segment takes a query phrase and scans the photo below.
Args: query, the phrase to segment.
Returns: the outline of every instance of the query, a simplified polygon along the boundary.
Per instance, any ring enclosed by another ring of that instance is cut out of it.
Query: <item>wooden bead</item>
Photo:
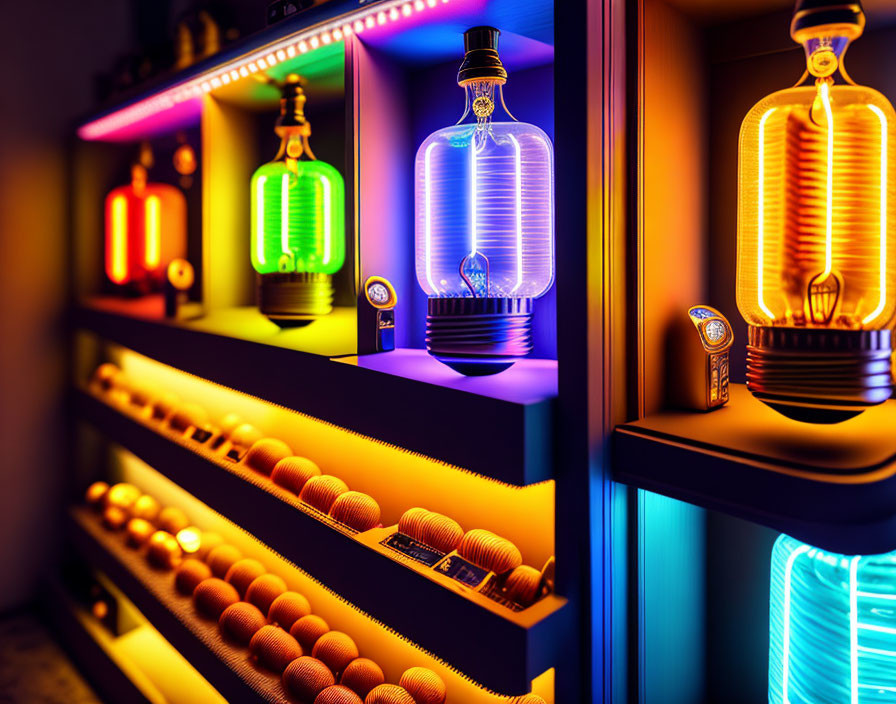
[[[143,519],[151,523],[157,520],[161,506],[155,498],[146,494],[142,494],[136,501],[133,506],[131,513],[134,517]]]
[[[223,579],[232,565],[243,558],[239,550],[230,545],[222,544],[209,551],[206,558],[206,562],[210,567],[214,576]]]
[[[171,569],[179,565],[182,558],[182,551],[175,537],[169,533],[162,531],[157,531],[149,538],[148,545],[147,556],[150,562],[157,567],[165,569]]]
[[[330,517],[361,532],[369,530],[379,524],[381,515],[380,508],[376,501],[368,495],[358,491],[347,491],[336,498],[330,509]]]
[[[178,567],[175,574],[175,586],[179,593],[189,596],[193,594],[197,586],[203,581],[211,577],[211,571],[207,564],[194,558],[190,558],[183,561]]]
[[[284,458],[277,462],[271,473],[271,478],[274,483],[281,487],[299,495],[309,479],[316,476],[321,476],[321,471],[315,463],[304,457],[291,456]]]
[[[264,567],[259,561],[249,558],[244,558],[234,563],[228,570],[225,577],[226,581],[234,586],[239,594],[241,599],[245,597],[247,589],[254,580],[267,572]]]
[[[434,671],[421,667],[414,667],[404,671],[399,683],[413,698],[415,704],[444,704],[446,697],[446,687],[442,679]]]
[[[128,523],[126,528],[127,542],[131,547],[138,548],[148,541],[156,530],[150,522],[141,518],[132,518]]]
[[[532,604],[537,598],[542,579],[542,575],[540,571],[528,565],[521,565],[509,573],[504,585],[504,591],[508,599],[525,606]]]
[[[191,555],[195,555],[198,551],[201,545],[201,531],[194,526],[189,526],[180,530],[175,536],[184,553]]]
[[[245,601],[253,604],[260,609],[263,613],[267,614],[274,600],[287,590],[287,586],[283,579],[276,575],[268,573],[260,576],[251,582],[245,593]]]
[[[321,691],[314,700],[314,704],[363,704],[363,700],[354,692],[349,688],[339,685],[334,685]]]
[[[459,554],[465,559],[482,568],[498,574],[502,574],[519,566],[522,562],[522,557],[518,548],[511,542],[484,529],[474,529],[466,533],[457,549]]]
[[[239,449],[247,449],[258,440],[262,439],[262,433],[252,425],[247,423],[243,423],[235,428],[231,434],[229,439],[232,444]]]
[[[449,553],[456,549],[463,537],[463,530],[457,522],[450,518],[441,514],[432,512],[422,520],[421,530],[422,534],[420,541],[444,553]]]
[[[412,696],[403,688],[397,685],[387,684],[382,684],[373,689],[364,700],[365,704],[416,704]]]
[[[297,620],[312,613],[309,602],[303,595],[293,591],[286,591],[276,597],[272,603],[268,612],[268,620],[273,623],[288,631]]]
[[[421,523],[424,517],[430,513],[427,509],[419,507],[414,507],[406,511],[399,520],[398,527],[399,532],[418,540],[422,537],[420,529]]]
[[[318,639],[330,630],[328,625],[324,619],[314,614],[310,614],[299,619],[294,623],[290,629],[290,634],[294,636],[302,646],[305,652],[311,652]]]
[[[328,687],[332,686],[336,683],[333,675],[325,664],[313,657],[302,656],[288,664],[283,673],[282,681],[286,690],[301,702],[313,702],[319,693]]]
[[[99,481],[91,484],[85,492],[85,499],[88,504],[95,509],[98,510],[102,508],[104,504],[104,498],[109,489],[109,485],[105,482]]]
[[[232,412],[227,414],[222,418],[220,423],[221,435],[225,438],[229,439],[235,429],[239,426],[243,424],[243,419],[237,414]]]
[[[342,672],[350,662],[359,657],[359,652],[357,646],[351,637],[341,631],[329,631],[318,638],[312,649],[312,656],[324,662],[335,675]]]
[[[199,613],[211,619],[218,620],[225,609],[229,606],[239,601],[239,597],[234,587],[221,579],[212,577],[202,581],[195,589],[193,593],[194,606]]]
[[[281,460],[292,455],[292,450],[285,442],[274,438],[263,438],[252,444],[242,461],[248,467],[264,475],[270,475],[276,464]]]
[[[105,392],[111,389],[115,377],[121,370],[113,363],[103,363],[98,366],[91,377],[90,386],[99,391]]]
[[[119,483],[110,487],[104,497],[104,503],[106,507],[114,506],[120,508],[129,513],[142,493],[136,486],[128,483]]]
[[[181,530],[188,527],[190,524],[188,517],[180,508],[168,506],[162,509],[159,513],[156,522],[157,526],[162,530],[175,535]]]
[[[340,479],[331,475],[321,475],[308,480],[302,489],[299,498],[304,502],[324,513],[328,513],[337,497],[349,490],[347,485]]]
[[[223,537],[216,533],[203,531],[201,535],[200,542],[200,546],[194,555],[201,560],[206,560],[211,550],[223,544]]]
[[[193,403],[185,403],[177,408],[171,415],[168,422],[170,427],[174,430],[182,433],[193,427],[202,427],[209,423],[209,418],[207,412],[200,405]]]
[[[102,518],[104,526],[110,530],[116,531],[122,529],[128,521],[129,515],[127,511],[117,506],[107,506],[104,511]]]
[[[264,625],[252,637],[249,644],[250,653],[260,665],[281,674],[289,663],[302,656],[302,649],[298,642],[284,630],[276,626],[270,625]]]
[[[227,607],[222,613],[219,620],[219,628],[227,638],[243,646],[247,645],[258,631],[267,624],[263,614],[254,605],[239,601]]]
[[[369,692],[377,686],[385,682],[385,677],[383,671],[377,663],[369,659],[359,657],[348,664],[343,671],[339,683],[348,687],[362,698],[366,697]]]

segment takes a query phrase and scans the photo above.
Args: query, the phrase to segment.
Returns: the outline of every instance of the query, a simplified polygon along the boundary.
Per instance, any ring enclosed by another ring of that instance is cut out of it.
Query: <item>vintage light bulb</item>
[[[179,189],[171,185],[147,182],[147,169],[139,163],[132,167],[132,184],[113,189],[105,198],[105,273],[112,283],[139,293],[144,293],[161,288],[167,264],[173,259],[186,257],[186,200]]]
[[[342,268],[345,256],[344,180],[336,168],[315,158],[309,144],[310,126],[304,115],[305,96],[298,76],[290,73],[282,86],[281,113],[275,130],[281,138],[281,146],[275,160],[258,168],[251,179],[251,262],[259,276],[259,306],[262,313],[281,326],[300,325],[332,311],[333,291],[331,276]]]
[[[893,165],[896,115],[890,103],[880,92],[854,84],[842,66],[847,44],[861,34],[865,21],[860,2],[799,0],[791,27],[791,36],[806,48],[807,82],[764,98],[748,112],[740,132],[737,288],[738,309],[749,324],[747,384],[754,395],[789,417],[812,422],[840,422],[890,397],[891,322],[896,308],[896,215]]]
[[[531,351],[531,323],[534,301],[551,287],[554,275],[553,147],[548,136],[534,125],[516,121],[505,107],[502,90],[507,74],[497,53],[499,30],[489,27],[475,27],[464,33],[466,56],[458,74],[458,84],[466,90],[466,110],[458,124],[435,132],[421,144],[416,157],[416,271],[419,284],[428,295],[427,348],[431,355],[464,374],[477,375],[497,373]]]
[[[892,701],[896,686],[896,669],[893,665],[896,641],[896,552],[870,556],[843,555],[820,550],[783,534],[775,544],[772,553],[770,599],[769,704],[836,702],[871,704]]]

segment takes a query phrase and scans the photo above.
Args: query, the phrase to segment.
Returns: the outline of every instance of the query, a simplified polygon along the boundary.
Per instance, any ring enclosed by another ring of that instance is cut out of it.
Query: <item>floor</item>
[[[37,617],[27,612],[11,615],[0,619],[0,704],[101,704],[100,700],[81,676],[47,629]]]

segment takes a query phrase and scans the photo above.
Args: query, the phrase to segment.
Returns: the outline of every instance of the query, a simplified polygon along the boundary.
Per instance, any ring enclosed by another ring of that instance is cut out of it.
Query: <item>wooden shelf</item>
[[[754,398],[743,384],[733,384],[729,405],[711,413],[667,411],[615,428],[613,440],[612,460],[614,480],[759,523],[825,549],[850,554],[874,554],[896,549],[896,401],[889,401],[841,424],[822,426],[802,423],[785,418]]]
[[[73,311],[74,325],[178,369],[368,436],[512,485],[523,486],[552,478],[553,417],[557,388],[557,362],[527,359],[496,376],[472,378],[455,373],[420,350],[401,350],[375,355],[330,358],[331,349],[308,349],[296,342],[311,327],[279,333],[265,328],[272,325],[256,311],[234,308],[190,323],[165,320],[150,300],[131,301],[103,298],[84,302]],[[236,338],[234,332],[248,329],[239,322],[249,317],[265,332]],[[265,370],[250,375],[246,370]]]
[[[434,572],[395,560],[386,549],[375,549],[364,544],[362,535],[356,538],[299,509],[297,497],[273,484],[270,480],[220,458],[191,441],[169,438],[84,392],[76,392],[76,413],[194,496],[235,523],[356,606],[487,688],[506,694],[527,692],[531,680],[556,664],[557,654],[571,626],[566,622],[565,599],[553,594],[517,614],[505,607],[466,590]],[[488,634],[488,638],[468,638],[469,633]]]

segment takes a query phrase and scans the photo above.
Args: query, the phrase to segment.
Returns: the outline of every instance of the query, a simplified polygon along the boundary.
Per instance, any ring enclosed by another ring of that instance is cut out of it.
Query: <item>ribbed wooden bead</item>
[[[227,607],[222,613],[219,619],[219,628],[227,638],[241,645],[247,645],[258,631],[267,624],[264,616],[254,605],[239,601]]]
[[[260,665],[281,674],[289,663],[303,655],[302,649],[298,642],[284,630],[276,626],[270,625],[265,625],[256,632],[252,637],[249,644],[250,653]]]
[[[234,563],[228,570],[225,576],[225,580],[234,586],[239,594],[240,598],[244,598],[247,590],[253,581],[262,575],[266,573],[266,569],[259,561],[249,558],[244,558]]]
[[[336,683],[333,675],[325,664],[313,657],[303,656],[289,663],[283,673],[282,682],[287,691],[298,699],[301,703],[313,702],[319,693],[328,687],[332,686]]]
[[[104,498],[110,487],[106,482],[99,481],[91,484],[87,489],[85,493],[85,501],[92,507],[98,510],[104,506]]]
[[[323,690],[314,700],[314,704],[363,704],[363,700],[354,692],[349,688],[339,685],[334,685]]]
[[[200,405],[193,403],[187,403],[178,407],[171,415],[168,422],[171,428],[182,433],[191,427],[201,427],[205,425],[210,421],[207,412]]]
[[[271,473],[271,479],[277,485],[298,495],[309,479],[322,474],[320,468],[312,461],[304,457],[290,456],[278,461]]]
[[[304,502],[327,514],[337,497],[349,490],[344,481],[332,475],[321,475],[310,479],[302,489],[299,498]]]
[[[100,391],[108,391],[112,386],[114,378],[121,371],[114,363],[103,363],[98,366],[94,372],[91,379],[90,385]]]
[[[275,598],[268,611],[268,620],[273,623],[288,631],[297,620],[311,613],[311,608],[307,599],[303,595],[293,591],[286,591]]]
[[[188,527],[190,524],[188,517],[180,508],[170,506],[161,509],[155,522],[160,529],[175,535],[181,530]]]
[[[466,533],[457,550],[460,555],[474,564],[497,574],[502,574],[519,566],[522,562],[522,557],[518,548],[511,542],[489,531],[482,529],[474,529]]]
[[[351,637],[341,631],[329,631],[318,638],[312,649],[312,656],[324,662],[335,675],[341,673],[350,662],[360,656],[357,646]]]
[[[254,470],[265,475],[270,475],[276,464],[284,458],[292,455],[292,449],[284,442],[275,438],[263,438],[252,444],[242,461],[245,465]]]
[[[147,558],[154,566],[166,569],[172,569],[180,564],[183,554],[179,544],[174,536],[164,531],[156,531],[148,540]]]
[[[117,531],[123,528],[128,521],[129,515],[126,510],[117,506],[108,506],[103,510],[102,520],[105,527],[110,530]]]
[[[177,409],[180,403],[180,398],[176,395],[172,393],[162,391],[150,402],[150,415],[152,419],[160,422],[169,418]]]
[[[371,690],[385,682],[385,677],[383,671],[377,663],[369,659],[359,657],[348,664],[343,671],[339,683],[348,687],[363,699]]]
[[[422,534],[420,530],[423,519],[432,512],[419,506],[406,510],[399,520],[398,526],[399,532],[418,540],[422,539]]]
[[[117,483],[109,488],[104,497],[104,503],[106,507],[114,506],[123,509],[129,513],[142,493],[136,486],[128,483]]]
[[[238,448],[242,449],[246,449],[263,437],[261,432],[254,426],[248,423],[244,423],[235,427],[229,439],[232,444]]]
[[[260,576],[251,582],[246,591],[244,599],[253,604],[266,614],[270,609],[271,605],[275,599],[287,590],[287,586],[283,579],[276,575],[268,573]]]
[[[463,537],[463,530],[457,522],[450,518],[441,514],[432,512],[421,521],[421,542],[431,546],[444,553],[449,553],[456,549]]]
[[[128,523],[126,528],[127,542],[131,547],[138,548],[148,541],[155,531],[155,529],[149,521],[141,518],[132,518]]]
[[[446,697],[446,687],[442,679],[434,671],[421,667],[414,667],[404,671],[399,683],[413,698],[416,704],[444,704]]]
[[[405,689],[400,686],[391,684],[382,684],[373,689],[364,700],[365,704],[416,704],[412,696]]]
[[[225,609],[229,606],[239,601],[239,597],[234,587],[223,580],[215,577],[211,577],[202,581],[194,590],[193,597],[195,607],[201,614],[211,619],[218,620]]]
[[[206,558],[206,562],[210,567],[214,576],[223,579],[226,575],[231,566],[242,558],[241,552],[236,548],[230,545],[222,544],[210,550]]]
[[[130,513],[133,517],[140,518],[150,522],[156,522],[161,508],[159,502],[153,497],[147,494],[142,494],[135,502]]]
[[[330,630],[328,625],[324,619],[314,614],[310,614],[299,619],[294,623],[290,629],[290,634],[294,636],[302,646],[305,652],[311,652],[318,639]]]
[[[199,548],[194,555],[199,559],[206,560],[211,550],[223,544],[223,538],[219,534],[212,532],[207,532],[203,531],[201,535]]]
[[[368,495],[358,491],[347,491],[336,498],[331,507],[329,513],[332,518],[361,532],[369,530],[379,524],[381,513],[380,508],[376,501]]]
[[[507,704],[546,704],[546,701],[542,697],[532,694],[527,694],[521,696],[512,698]]]
[[[190,558],[183,561],[178,567],[175,574],[175,586],[179,593],[189,596],[193,594],[197,586],[202,582],[212,576],[211,571],[207,564],[194,558]]]
[[[541,571],[527,565],[520,565],[509,574],[504,585],[505,594],[511,600],[523,605],[527,606],[534,602],[537,597],[542,578]]]

